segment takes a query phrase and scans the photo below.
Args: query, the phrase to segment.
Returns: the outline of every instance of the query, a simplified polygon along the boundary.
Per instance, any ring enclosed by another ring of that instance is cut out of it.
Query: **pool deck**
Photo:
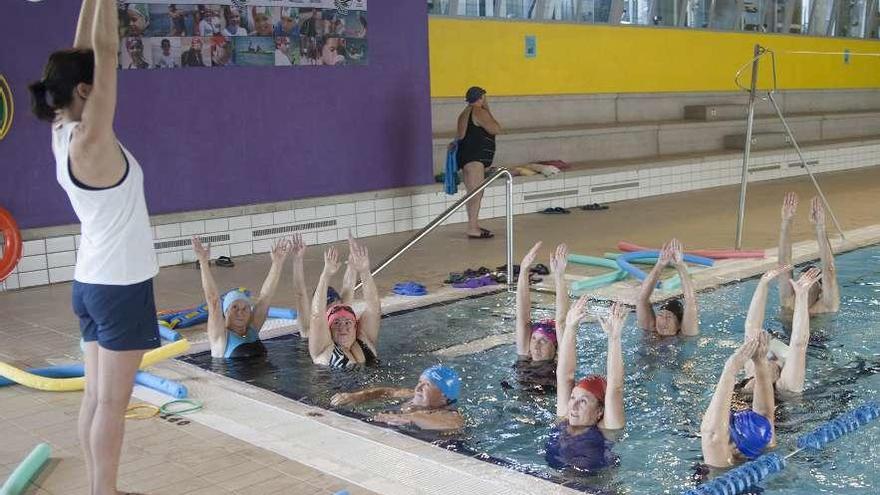
[[[186,426],[158,418],[128,422],[119,487],[149,494],[215,494],[332,493],[346,488],[352,494],[381,493],[462,493],[568,493],[567,489],[501,467],[455,454],[386,429],[316,408],[172,360],[150,370],[167,378],[179,378],[207,408],[188,417]],[[545,239],[540,261],[545,263],[554,244],[565,240],[573,253],[598,255],[614,249],[619,239],[655,246],[674,234],[686,247],[723,248],[732,245],[738,187],[721,188],[614,203],[607,212],[573,211],[571,215],[525,215],[516,218],[516,255],[520,257],[536,239]],[[87,494],[84,468],[75,427],[81,393],[43,393],[18,386],[0,388],[0,479],[4,478],[37,442],[46,441],[53,446],[53,459],[27,494]],[[70,283],[0,293],[0,360],[23,367],[80,361],[77,321],[69,309]],[[816,246],[807,216],[812,189],[807,179],[801,178],[750,184],[745,236],[747,247],[768,247],[766,259],[724,262],[694,274],[699,290],[755,275],[774,265],[780,201],[785,190],[796,190],[802,198],[793,230],[795,262],[816,257]],[[436,300],[463,297],[473,291],[442,288],[441,279],[449,272],[483,265],[493,267],[504,263],[503,220],[486,221],[497,238],[481,242],[463,238],[460,225],[442,227],[376,279],[383,294],[398,280],[416,280],[425,283]],[[821,185],[847,232],[847,241],[841,244],[829,230],[836,250],[847,250],[880,242],[880,211],[876,207],[880,191],[880,166],[860,170],[819,175]],[[192,306],[202,298],[197,269],[181,266],[163,269],[155,281],[158,307]],[[238,258],[234,269],[214,268],[220,286],[259,286],[268,266],[266,255]],[[409,237],[404,233],[365,239],[376,260]],[[630,281],[594,292],[595,297],[632,301],[635,285]],[[465,354],[508,342],[502,335],[494,340],[469,342],[439,353]],[[313,285],[320,268],[321,249],[313,247],[306,254],[306,277]],[[394,296],[385,299],[383,309],[391,313],[426,301]],[[285,272],[275,305],[286,306],[291,294],[289,271]],[[134,402],[163,402],[168,399],[137,386]],[[264,337],[290,331],[292,322],[278,321],[265,330]],[[196,348],[204,348],[204,331],[199,328],[185,332]],[[600,273],[572,266],[571,277]]]

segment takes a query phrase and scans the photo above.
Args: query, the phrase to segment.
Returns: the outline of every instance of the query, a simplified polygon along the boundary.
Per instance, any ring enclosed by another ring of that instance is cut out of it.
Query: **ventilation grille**
[[[337,225],[337,221],[335,220],[329,220],[304,223],[300,224],[252,230],[252,236],[255,238],[269,236],[305,230],[333,227]]]
[[[801,162],[794,162],[788,164],[789,169],[790,168],[795,168],[793,167],[803,168],[803,166]],[[819,164],[819,160],[811,160],[806,162],[808,166],[818,166]]]
[[[767,165],[769,166],[755,167],[749,168],[749,172],[752,173],[762,172],[766,171],[777,170],[781,168],[781,166],[779,165]]]
[[[191,239],[187,238],[188,239],[182,239],[157,242],[154,243],[154,249],[162,249],[182,247],[191,245]],[[200,240],[204,243],[212,243],[225,242],[230,240],[230,234],[217,234],[219,235],[204,236],[200,236]]]
[[[596,186],[591,188],[591,192],[602,192],[621,189],[631,188],[635,188],[639,187],[639,181],[633,181],[631,182]]]
[[[579,193],[577,189],[570,190],[532,194],[528,195],[524,195],[523,200],[528,201],[547,199],[566,196],[575,196]]]

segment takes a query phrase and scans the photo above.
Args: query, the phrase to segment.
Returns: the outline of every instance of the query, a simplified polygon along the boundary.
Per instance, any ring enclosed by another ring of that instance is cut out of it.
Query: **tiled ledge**
[[[190,244],[193,235],[209,238],[214,256],[238,256],[269,252],[272,241],[298,231],[311,246],[345,239],[350,229],[358,238],[420,229],[463,196],[463,187],[457,195],[447,196],[439,184],[425,186],[233,208],[153,217],[155,245],[161,267],[195,261]],[[697,155],[644,161],[630,160],[619,163],[584,164],[550,179],[538,176],[517,178],[514,183],[514,215],[527,214],[556,206],[571,207],[592,203],[605,203],[738,184],[741,176],[741,158],[737,152],[717,155]],[[0,285],[0,291],[72,280],[79,238],[77,225],[25,231],[23,258],[9,278]],[[822,145],[805,149],[805,155],[817,174],[880,165],[880,140],[865,140]],[[762,181],[805,175],[793,150],[777,150],[752,154],[750,181]],[[502,217],[505,213],[504,184],[487,187],[480,218]],[[466,222],[466,211],[458,210],[446,223]]]

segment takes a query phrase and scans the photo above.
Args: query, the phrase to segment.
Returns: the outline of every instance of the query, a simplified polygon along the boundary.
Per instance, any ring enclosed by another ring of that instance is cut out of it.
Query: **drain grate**
[[[191,241],[190,238],[157,242],[154,243],[154,249],[164,249],[189,246],[191,245]],[[231,236],[228,234],[217,234],[219,235],[203,236],[198,236],[203,243],[215,243],[229,241]]]
[[[523,196],[523,201],[530,201],[546,199],[561,197],[566,196],[575,196],[579,193],[577,189],[573,189],[571,190],[557,191],[551,192],[532,194]]]
[[[635,188],[639,187],[640,182],[636,181],[631,182],[612,184],[595,186],[591,188],[591,192],[602,192],[621,189],[631,188]]]

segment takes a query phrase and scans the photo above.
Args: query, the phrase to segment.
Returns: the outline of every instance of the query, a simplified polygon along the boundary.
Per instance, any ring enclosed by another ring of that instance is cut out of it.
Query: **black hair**
[[[679,323],[681,323],[683,319],[684,307],[682,302],[678,299],[672,299],[665,302],[660,308],[662,310],[666,310],[672,312],[676,317]]]
[[[55,120],[57,111],[67,107],[73,102],[73,93],[77,85],[81,83],[92,84],[94,73],[94,52],[90,49],[69,49],[55,52],[51,54],[43,72],[42,80],[30,84],[28,87],[31,94],[31,106],[33,114],[39,119],[50,122]]]

